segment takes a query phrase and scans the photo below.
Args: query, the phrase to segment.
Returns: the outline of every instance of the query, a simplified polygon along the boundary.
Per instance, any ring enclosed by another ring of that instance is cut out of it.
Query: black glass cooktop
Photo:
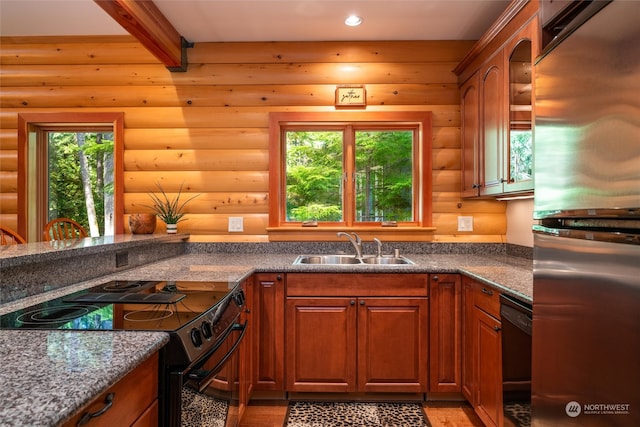
[[[225,282],[159,281],[112,281],[101,285],[0,316],[0,329],[58,329],[81,330],[141,330],[174,331],[223,301],[230,291],[235,287],[235,283]]]

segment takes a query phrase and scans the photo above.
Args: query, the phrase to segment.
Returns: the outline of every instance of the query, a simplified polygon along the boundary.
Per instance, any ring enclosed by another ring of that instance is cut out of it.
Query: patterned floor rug
[[[217,398],[198,393],[184,386],[182,393],[181,427],[225,427],[228,409],[228,402]]]
[[[504,404],[505,415],[511,420],[511,422],[515,425],[519,427],[530,427],[531,423],[531,409],[529,403],[513,402],[508,402]]]
[[[430,426],[420,402],[396,402],[392,403],[368,402],[290,402],[285,420],[284,427],[428,427]]]

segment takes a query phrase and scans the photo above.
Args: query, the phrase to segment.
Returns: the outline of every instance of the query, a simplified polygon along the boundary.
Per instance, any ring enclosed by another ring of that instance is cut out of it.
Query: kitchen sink
[[[364,257],[360,260],[353,255],[299,255],[293,263],[295,265],[361,265],[365,264],[374,265],[414,265],[415,263],[409,259],[401,256],[374,256]]]
[[[397,256],[376,256],[374,257],[364,257],[362,260],[363,263],[368,264],[372,264],[385,265],[389,264],[396,265],[411,265],[416,264],[407,258],[401,256],[395,257]]]
[[[360,261],[352,255],[301,255],[296,258],[293,264],[327,264],[331,265],[346,264],[360,264]]]

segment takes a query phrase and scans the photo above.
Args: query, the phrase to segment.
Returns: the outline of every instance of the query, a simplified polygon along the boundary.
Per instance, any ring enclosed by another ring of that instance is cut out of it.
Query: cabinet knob
[[[494,293],[493,291],[483,287],[481,290],[481,292],[488,295],[488,296],[492,296]]]
[[[355,305],[355,300],[350,300],[350,305],[353,305],[351,306]]]
[[[439,276],[438,275],[434,275],[433,277],[432,275],[432,279],[433,281],[437,281],[439,280]]]
[[[494,331],[498,332],[502,329],[498,326],[495,326],[493,327]]]
[[[276,278],[279,282],[280,281],[282,280],[282,276],[281,275],[277,275]]]
[[[360,300],[360,305],[363,306],[365,305],[365,301],[364,300]]]

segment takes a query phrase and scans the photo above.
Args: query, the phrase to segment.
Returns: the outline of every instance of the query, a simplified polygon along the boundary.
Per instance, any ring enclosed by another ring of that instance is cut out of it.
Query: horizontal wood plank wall
[[[159,181],[168,192],[176,192],[182,182],[188,194],[201,194],[188,205],[188,220],[180,225],[180,230],[191,233],[191,241],[268,241],[268,113],[280,111],[333,111],[336,84],[365,84],[367,92],[367,111],[433,111],[433,234],[402,238],[408,240],[467,242],[503,242],[506,234],[506,207],[502,202],[460,199],[460,115],[457,77],[452,71],[474,44],[469,41],[348,42],[200,43],[188,51],[189,67],[185,73],[170,73],[132,37],[6,37],[1,39],[0,64],[0,223],[13,228],[17,223],[17,113],[26,112],[94,111],[99,112],[125,112],[124,194],[125,215],[148,210],[148,193]],[[457,215],[474,215],[474,232],[457,233]],[[244,233],[228,233],[227,224],[229,216],[244,216]]]

